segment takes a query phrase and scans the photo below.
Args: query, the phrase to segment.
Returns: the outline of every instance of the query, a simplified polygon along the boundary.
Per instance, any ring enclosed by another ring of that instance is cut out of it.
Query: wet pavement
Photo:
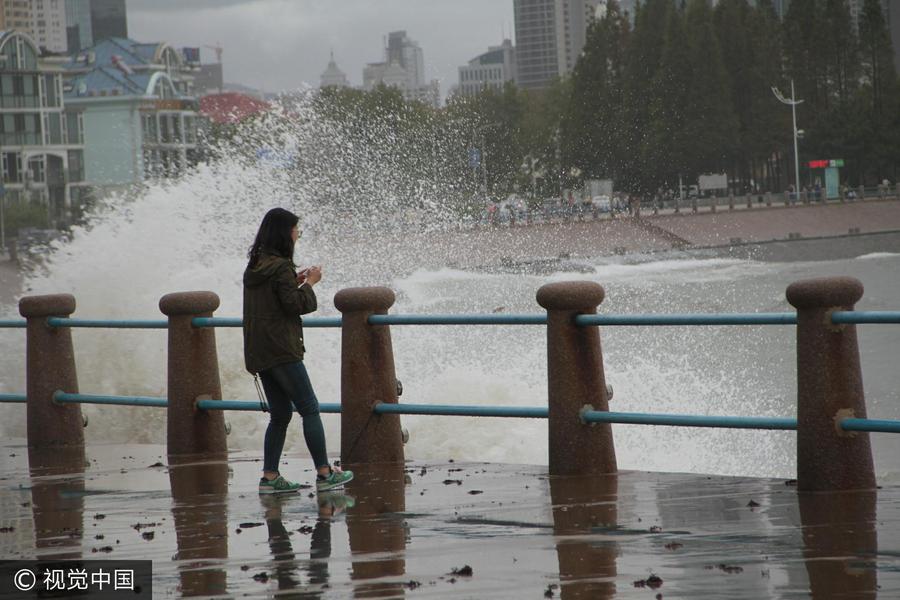
[[[30,466],[26,447],[7,440],[0,451],[0,558],[153,559],[153,597],[435,598],[900,598],[900,485],[873,492],[799,495],[789,481],[662,473],[623,472],[615,476],[550,478],[543,466],[411,462],[400,468],[356,468],[357,478],[344,493],[316,494],[311,486],[289,496],[258,496],[256,489],[261,463],[253,453],[231,453],[227,460],[171,465],[160,445],[100,445],[88,447],[86,466],[79,456],[59,452],[32,460],[53,467]],[[290,455],[282,473],[310,485],[314,476],[305,457]]]

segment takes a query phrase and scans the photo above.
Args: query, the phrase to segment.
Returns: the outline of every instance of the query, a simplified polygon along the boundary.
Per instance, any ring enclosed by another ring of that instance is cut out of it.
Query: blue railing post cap
[[[863,284],[856,278],[845,276],[804,279],[788,285],[786,296],[789,303],[797,309],[823,307],[852,307],[862,296],[864,291]]]
[[[566,281],[546,284],[540,287],[536,295],[537,302],[547,310],[580,310],[595,311],[597,306],[602,302],[605,296],[604,288],[596,282],[586,281]]]
[[[339,290],[334,297],[334,304],[337,309],[342,312],[370,311],[374,312],[385,311],[394,304],[396,297],[394,292],[388,287],[355,287]]]
[[[159,302],[159,307],[162,313],[168,316],[205,314],[215,311],[220,306],[220,300],[218,295],[210,291],[193,291],[189,292],[179,292],[167,294],[162,297]]]
[[[20,299],[19,304],[19,312],[22,317],[29,318],[59,316],[66,316],[70,315],[75,311],[76,305],[75,297],[71,294],[54,294],[50,295],[26,296]]]

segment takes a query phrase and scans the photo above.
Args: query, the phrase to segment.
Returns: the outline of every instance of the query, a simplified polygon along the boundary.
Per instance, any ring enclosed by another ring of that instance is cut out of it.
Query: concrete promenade
[[[287,497],[259,497],[255,488],[260,466],[256,454],[230,453],[226,461],[173,466],[167,462],[165,446],[99,445],[86,448],[90,463],[86,471],[29,467],[24,440],[5,440],[0,478],[0,558],[153,559],[153,597],[270,597],[283,594],[306,598],[743,598],[895,598],[900,596],[900,487],[894,485],[872,492],[798,494],[791,481],[639,472],[589,477],[547,477],[546,466],[409,462],[388,472],[375,466],[361,471],[343,495],[316,496],[308,489]],[[312,483],[307,457],[288,455],[282,472],[302,482]]]

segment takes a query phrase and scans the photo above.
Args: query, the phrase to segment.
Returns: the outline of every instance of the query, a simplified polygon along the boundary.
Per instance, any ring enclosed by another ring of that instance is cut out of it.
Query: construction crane
[[[214,50],[216,54],[217,63],[221,64],[222,62],[223,47],[222,47],[220,42],[216,42],[216,46],[206,45],[203,47]]]

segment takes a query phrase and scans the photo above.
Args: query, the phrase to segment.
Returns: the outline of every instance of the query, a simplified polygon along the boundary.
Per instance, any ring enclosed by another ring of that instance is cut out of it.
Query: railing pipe
[[[27,320],[0,320],[0,328],[26,328],[27,324]]]
[[[747,314],[646,314],[624,315],[607,314],[587,315],[579,315],[575,317],[575,325],[582,326],[612,325],[617,326],[645,326],[649,325],[660,326],[703,325],[785,325],[796,324],[796,313],[749,313]]]
[[[900,311],[840,311],[832,313],[832,323],[837,324],[896,324],[900,323]]]
[[[582,411],[582,420],[587,423],[608,423],[699,427],[750,429],[777,430],[797,430],[797,419],[776,417],[723,416],[703,415],[665,414],[616,412]]]
[[[242,327],[242,318],[202,317],[197,317],[192,320],[193,326],[198,328],[213,327]],[[303,317],[303,324],[304,328],[318,328],[341,327],[341,317]]]
[[[27,402],[27,396],[18,394],[0,394],[0,402],[9,403],[23,403]]]
[[[136,396],[116,396],[68,393],[57,391],[54,395],[54,401],[61,404],[92,404],[147,407],[168,407],[168,402],[167,398]]]
[[[900,433],[900,421],[894,420],[869,419],[853,418],[847,418],[840,421],[840,427],[845,431],[873,432]]]
[[[26,359],[27,435],[30,457],[32,450],[36,452],[50,448],[63,448],[66,453],[84,454],[83,418],[80,405],[64,406],[54,402],[53,395],[57,390],[78,393],[78,384],[71,330],[65,327],[53,328],[47,326],[47,317],[66,317],[75,311],[76,304],[74,296],[67,294],[28,296],[19,299],[19,313],[27,319],[26,340]]]
[[[547,316],[542,314],[526,315],[509,314],[505,315],[497,314],[471,314],[449,315],[372,315],[368,321],[370,325],[547,325]]]
[[[102,320],[76,319],[52,317],[47,320],[47,325],[51,327],[92,328],[127,329],[166,329],[168,326],[168,322],[164,320]]]
[[[376,405],[372,410],[377,414],[397,414],[447,416],[496,417],[523,418],[548,418],[548,409],[544,407],[515,407],[493,406],[453,405],[436,405],[400,403],[396,404],[381,403]]]
[[[786,291],[787,300],[797,308],[797,374],[798,388],[797,411],[798,424],[797,443],[797,469],[798,489],[802,491],[827,491],[875,488],[875,477],[869,436],[867,432],[846,431],[839,426],[841,420],[847,418],[866,418],[866,411],[855,324],[832,324],[832,313],[839,311],[853,311],[854,305],[863,295],[863,284],[850,276],[802,280],[791,284]]]
[[[196,402],[197,408],[201,410],[242,411],[258,412],[262,410],[259,401],[243,401],[209,400],[203,399]],[[341,412],[341,408],[340,404],[334,403],[319,403],[319,413],[330,413],[337,414]]]
[[[607,424],[584,424],[580,418],[580,411],[586,407],[590,410],[608,411],[608,402],[599,331],[597,327],[579,327],[574,323],[578,314],[594,313],[604,297],[604,289],[593,281],[548,283],[539,289],[536,296],[537,302],[547,310],[548,399],[549,467],[551,475],[600,474],[617,472],[617,465],[611,427]]]
[[[219,297],[212,292],[199,291],[168,294],[162,297],[159,303],[160,310],[168,316],[168,383],[167,440],[168,456],[201,455],[208,458],[221,457],[227,453],[227,447],[224,417],[221,411],[210,412],[198,409],[195,404],[198,399],[221,400],[221,390],[214,328],[193,328],[192,319],[196,317],[210,317],[219,304]]]
[[[397,386],[393,353],[389,325],[370,325],[368,321],[371,315],[384,315],[395,301],[394,291],[383,287],[363,288],[349,288],[341,290],[334,296],[334,305],[342,314],[341,383],[341,458],[343,463],[352,464],[381,463],[403,463],[404,455],[399,415],[373,413],[373,408],[380,403],[397,404]]]

